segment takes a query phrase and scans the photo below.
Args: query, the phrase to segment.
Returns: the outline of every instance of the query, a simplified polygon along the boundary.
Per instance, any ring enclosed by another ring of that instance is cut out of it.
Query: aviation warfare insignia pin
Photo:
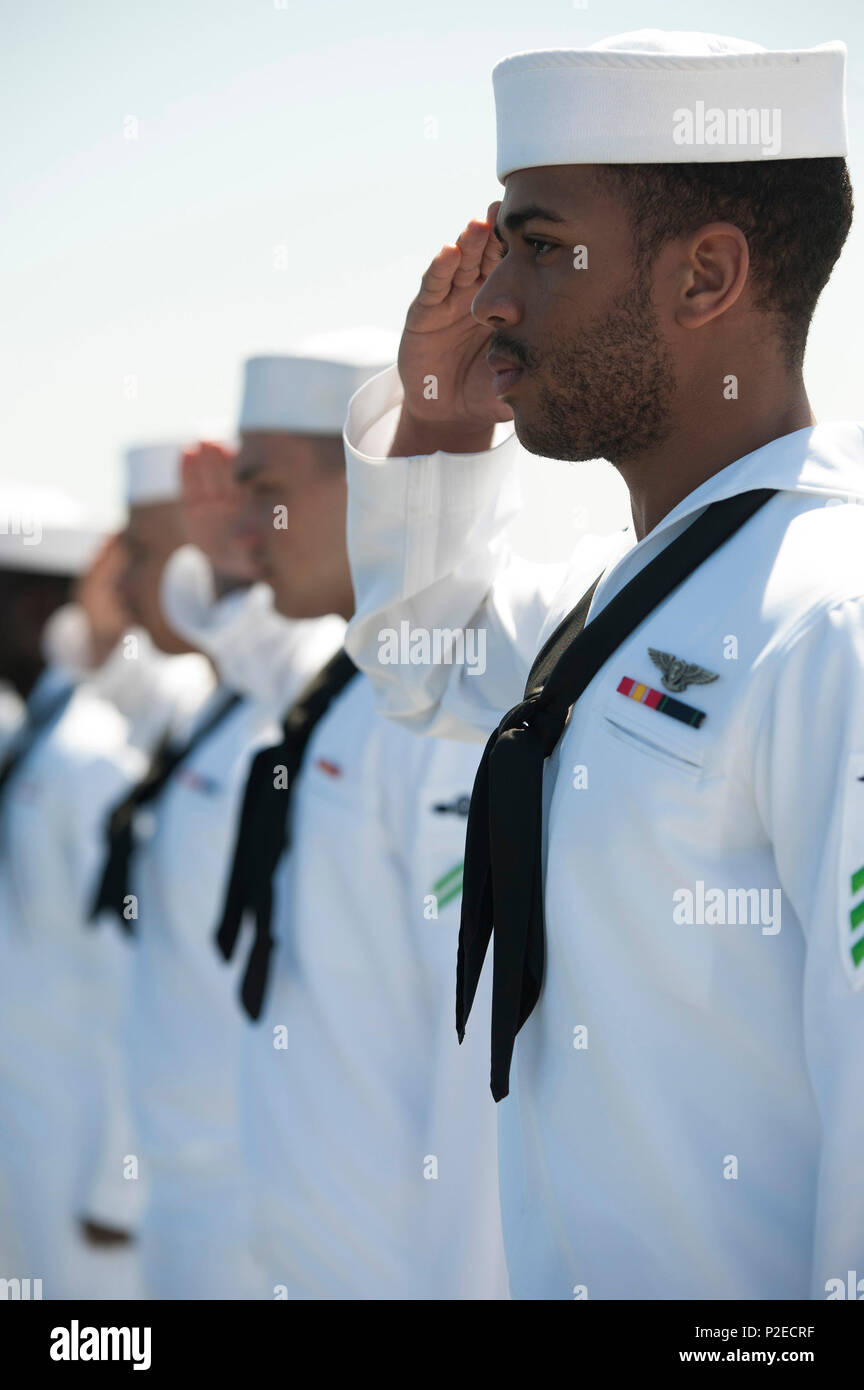
[[[673,693],[682,693],[691,685],[702,685],[714,682],[719,676],[696,664],[686,662],[670,653],[663,652],[653,648],[648,648],[649,657],[662,673],[661,685],[667,690]]]

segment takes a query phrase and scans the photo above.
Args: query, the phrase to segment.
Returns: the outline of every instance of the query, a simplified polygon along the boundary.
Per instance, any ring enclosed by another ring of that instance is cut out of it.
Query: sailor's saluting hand
[[[86,614],[89,639],[89,665],[94,671],[101,666],[130,625],[131,619],[124,606],[120,591],[120,580],[125,562],[124,540],[122,534],[115,534],[107,538],[88,567],[78,579],[75,589],[75,600]]]
[[[184,450],[182,461],[183,514],[189,540],[210,559],[219,586],[232,587],[237,583],[253,582],[255,576],[248,551],[240,538],[240,493],[233,476],[234,454],[225,444],[203,441]]]
[[[493,374],[486,361],[492,331],[471,316],[473,299],[502,256],[493,229],[500,202],[491,203],[485,220],[471,219],[453,245],[445,245],[435,256],[422,277],[420,290],[408,311],[399,350],[398,367],[405,395],[400,419],[390,452],[394,457],[438,452],[477,453],[489,447],[495,423],[512,419],[512,411],[492,392]]]

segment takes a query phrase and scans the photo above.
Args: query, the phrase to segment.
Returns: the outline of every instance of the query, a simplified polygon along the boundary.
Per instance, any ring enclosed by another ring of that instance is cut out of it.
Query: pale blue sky
[[[864,278],[864,24],[859,0],[732,0],[721,6],[701,0],[656,3],[489,0],[413,4],[406,0],[145,0],[43,0],[32,6],[1,0],[3,47],[0,115],[3,131],[2,352],[4,476],[54,482],[111,512],[119,500],[117,455],[125,441],[179,435],[235,413],[242,357],[281,348],[312,332],[364,322],[398,329],[424,263],[497,195],[491,68],[507,52],[585,43],[635,28],[700,29],[746,37],[770,47],[801,47],[839,38],[849,45],[848,99],[853,178],[860,187],[860,219],[821,305],[811,340],[807,378],[821,417],[860,416]],[[424,135],[428,116],[437,119],[438,139]]]

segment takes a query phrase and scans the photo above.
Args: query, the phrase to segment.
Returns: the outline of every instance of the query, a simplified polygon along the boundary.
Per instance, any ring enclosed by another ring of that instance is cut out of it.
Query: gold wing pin
[[[682,693],[691,685],[709,684],[718,679],[718,675],[707,670],[696,664],[686,662],[672,654],[649,648],[648,653],[652,661],[662,672],[662,684],[665,689],[673,693]]]

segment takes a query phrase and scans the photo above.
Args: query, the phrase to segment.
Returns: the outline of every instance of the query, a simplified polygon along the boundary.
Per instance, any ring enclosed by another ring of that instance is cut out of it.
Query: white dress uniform
[[[309,1299],[503,1298],[507,1293],[497,1196],[494,1108],[483,1083],[489,1067],[483,1040],[459,1049],[452,1026],[454,969],[467,798],[477,761],[475,751],[462,743],[416,740],[376,716],[370,686],[358,675],[337,698],[313,732],[292,797],[290,848],[275,874],[273,924],[276,943],[263,1015],[247,1034],[243,1098],[257,1249],[265,1275],[264,1296]]]
[[[0,1251],[4,1278],[41,1278],[45,1298],[137,1297],[138,1289],[135,1247],[96,1249],[84,1245],[77,1225],[81,1216],[124,1231],[133,1228],[138,1206],[136,1184],[127,1179],[128,1136],[123,1109],[122,1063],[117,1043],[122,993],[129,962],[126,944],[115,935],[107,942],[88,923],[106,812],[143,771],[143,759],[127,747],[127,722],[85,686],[76,688],[64,710],[40,735],[9,778],[0,812],[0,1105]],[[31,711],[46,710],[70,683],[67,675],[49,667],[30,696]]]
[[[112,804],[143,771],[142,757],[127,746],[129,723],[97,695],[94,684],[51,649],[58,622],[51,620],[40,636],[47,667],[29,699],[29,713],[42,727],[33,742],[24,723],[4,745],[4,759],[15,757],[15,737],[23,741],[4,787],[0,820],[0,1184],[0,1275],[14,1279],[42,1279],[41,1297],[136,1297],[139,1289],[135,1246],[96,1248],[83,1244],[79,1218],[128,1231],[133,1229],[140,1195],[126,1160],[132,1157],[119,1038],[119,1017],[129,957],[123,941],[104,942],[87,922],[101,853],[103,819]],[[0,533],[0,564],[5,569],[72,576],[87,566],[102,537],[83,506],[60,492],[12,484],[3,488],[0,508],[7,523]]]
[[[180,739],[214,697],[218,685],[211,660],[196,651],[172,656],[157,649],[144,629],[131,629],[120,641],[100,668],[90,671],[90,640],[86,614],[73,602],[58,610],[47,625],[44,646],[52,659],[122,718],[135,782],[143,775],[162,740]],[[112,1135],[107,1159],[112,1173],[116,1168],[118,1151],[134,1160],[134,1204],[128,1203],[126,1226],[134,1232],[135,1242],[132,1252],[136,1266],[136,1297],[153,1284],[147,1273],[152,1261],[152,1245],[141,1228],[144,1213],[153,1209],[148,1197],[150,1165],[144,1163],[138,1127],[139,1110],[133,1090],[128,1053],[132,983],[139,978],[135,947],[109,915],[101,915],[87,930],[103,944],[106,962],[122,962],[114,990],[118,1003],[111,1016],[112,1055],[116,1060],[102,1094],[105,1133]],[[104,865],[107,817],[132,787],[128,782],[107,802],[97,828],[94,893]],[[114,1297],[110,1281],[105,1290]]]
[[[395,369],[363,387],[352,400],[346,432],[349,473],[349,537],[358,607],[346,645],[376,687],[381,709],[416,731],[484,737],[523,695],[526,673],[543,642],[601,572],[591,617],[712,502],[752,488],[778,488],[778,494],[634,631],[589,684],[547,766],[544,783],[546,968],[541,999],[517,1038],[510,1096],[500,1104],[502,1206],[513,1296],[549,1298],[821,1298],[830,1280],[864,1268],[863,1106],[864,978],[864,435],[860,424],[825,424],[791,433],[728,466],[691,493],[637,544],[631,530],[581,544],[565,568],[512,563],[506,545],[507,516],[515,504],[513,437],[481,455],[385,458],[402,398]],[[380,663],[382,630],[469,626],[487,636],[485,676],[458,667]],[[673,697],[705,713],[701,726],[666,717],[659,709],[666,655],[717,677]]]
[[[241,1163],[237,1114],[237,1072],[245,1019],[235,1002],[235,969],[226,967],[213,942],[230,866],[240,802],[252,751],[278,734],[277,710],[268,701],[244,698],[174,772],[152,812],[142,813],[142,832],[132,868],[132,886],[138,900],[135,962],[128,1021],[131,1096],[147,1196],[141,1224],[142,1263],[148,1295],[165,1299],[237,1299],[261,1296],[261,1283],[251,1258],[247,1211],[248,1185]],[[208,581],[206,560],[190,546],[170,559],[164,581],[165,609],[174,626],[213,658],[224,681],[192,722],[189,733],[204,723],[241,676],[247,662],[278,632],[283,660],[283,699],[290,699],[341,642],[345,624],[339,619],[290,624],[271,612],[263,585],[209,607],[201,591]]]

